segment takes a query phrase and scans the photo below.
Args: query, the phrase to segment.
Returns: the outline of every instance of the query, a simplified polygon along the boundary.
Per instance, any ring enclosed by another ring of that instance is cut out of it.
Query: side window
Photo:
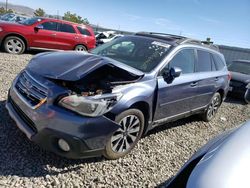
[[[213,58],[215,63],[216,69],[217,70],[222,70],[225,66],[224,62],[223,61],[219,56],[220,55],[213,54]]]
[[[210,53],[205,51],[199,50],[197,50],[198,59],[197,70],[195,71],[200,72],[205,72],[210,71],[212,70],[212,66]]]
[[[177,67],[181,68],[182,72],[182,74],[192,73],[194,72],[195,60],[195,54],[193,49],[184,49],[176,54],[170,62],[170,67]]]
[[[40,25],[42,25],[44,30],[45,30],[57,31],[57,22],[45,22]]]
[[[75,31],[72,25],[68,24],[61,23],[60,25],[59,23],[59,30],[60,32],[75,33]]]
[[[91,35],[91,34],[86,28],[78,27],[77,28],[82,35],[92,36]]]

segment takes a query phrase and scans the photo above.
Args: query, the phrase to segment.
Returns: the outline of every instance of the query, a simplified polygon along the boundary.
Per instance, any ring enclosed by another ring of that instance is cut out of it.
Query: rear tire
[[[212,98],[207,108],[203,114],[201,114],[202,119],[206,122],[208,122],[212,120],[215,116],[222,102],[222,98],[220,94],[221,93],[215,93]]]
[[[124,156],[130,152],[135,146],[141,137],[144,129],[144,123],[145,125],[144,117],[143,113],[140,110],[136,109],[129,109],[119,114],[115,119],[115,120],[120,126],[120,128],[116,131],[113,134],[108,141],[104,151],[104,156],[108,159],[114,160]]]
[[[7,53],[14,54],[20,54],[24,53],[24,52],[26,48],[24,41],[20,38],[15,36],[11,36],[7,37],[4,41],[4,48]]]
[[[76,51],[80,51],[87,52],[87,48],[83,45],[77,45],[74,50]]]

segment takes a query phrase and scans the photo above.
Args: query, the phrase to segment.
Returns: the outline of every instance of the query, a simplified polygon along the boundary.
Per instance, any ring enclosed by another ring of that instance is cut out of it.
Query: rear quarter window
[[[214,62],[215,62],[216,70],[222,70],[225,66],[224,62],[219,55],[215,54],[212,54]]]
[[[91,33],[85,28],[83,28],[78,26],[77,28],[78,30],[82,35],[91,36]]]

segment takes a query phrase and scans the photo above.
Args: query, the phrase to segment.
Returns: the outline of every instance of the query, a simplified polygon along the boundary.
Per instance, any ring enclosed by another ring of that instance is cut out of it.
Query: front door
[[[43,48],[54,49],[58,49],[58,45],[56,37],[57,31],[57,22],[51,21],[47,21],[40,24],[38,25],[41,25],[41,29],[35,29],[34,27],[34,32],[32,36],[31,47]]]
[[[193,108],[192,103],[194,102],[197,90],[198,84],[197,79],[194,72],[195,68],[195,62],[196,60],[195,55],[195,51],[192,49],[183,49],[176,54],[168,64],[165,68],[178,67],[182,69],[180,77],[174,79],[171,83],[167,83],[161,75],[159,75],[158,80],[158,95],[157,106],[154,121],[158,120],[173,117],[188,112]]]

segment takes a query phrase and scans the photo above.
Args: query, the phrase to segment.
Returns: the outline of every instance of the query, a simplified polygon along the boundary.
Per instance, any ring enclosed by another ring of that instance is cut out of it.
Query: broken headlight
[[[111,93],[113,94],[109,94],[90,96],[83,96],[73,95],[62,98],[59,102],[59,105],[63,107],[78,113],[82,115],[94,117],[103,115],[104,114],[111,110],[117,102],[121,99],[122,95],[121,93]]]

